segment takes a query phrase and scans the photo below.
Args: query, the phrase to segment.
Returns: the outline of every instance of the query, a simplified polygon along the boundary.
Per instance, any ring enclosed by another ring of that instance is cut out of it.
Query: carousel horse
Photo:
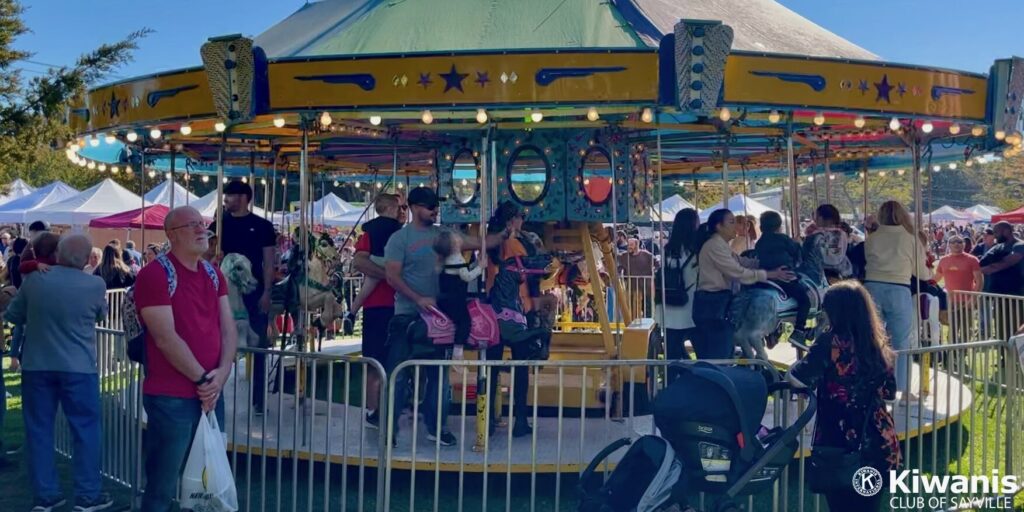
[[[342,306],[336,299],[335,291],[331,284],[331,273],[338,260],[337,252],[329,240],[322,237],[319,241],[309,234],[308,239],[308,251],[304,251],[298,246],[293,247],[292,256],[288,262],[288,276],[283,280],[275,284],[273,294],[276,298],[274,316],[286,312],[298,321],[296,331],[301,336],[304,331],[304,319],[300,312],[321,310],[313,324],[318,329],[320,349],[327,326],[343,316]],[[305,259],[306,265],[302,264]]]
[[[731,316],[735,325],[735,342],[742,350],[744,357],[768,360],[765,345],[771,348],[775,346],[782,331],[782,322],[792,323],[795,318],[798,303],[775,284],[768,282],[746,287],[734,298],[731,308]],[[819,319],[814,330],[808,333],[808,339],[813,339],[820,324],[821,301],[828,284],[823,273],[823,256],[825,252],[825,241],[823,236],[813,236],[806,239],[802,247],[802,261],[796,272],[798,278],[809,293],[812,302],[808,319]]]
[[[260,338],[255,331],[251,328],[249,316],[243,300],[243,296],[253,291],[258,284],[252,273],[251,263],[247,257],[238,253],[230,253],[225,255],[220,265],[220,269],[227,279],[229,301],[238,334],[238,347],[260,347]]]

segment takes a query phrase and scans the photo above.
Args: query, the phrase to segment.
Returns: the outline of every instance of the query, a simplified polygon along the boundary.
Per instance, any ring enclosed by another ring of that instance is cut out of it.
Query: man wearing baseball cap
[[[395,290],[395,315],[389,324],[387,343],[389,348],[387,370],[389,374],[402,362],[414,355],[413,340],[407,339],[408,326],[420,318],[420,312],[435,308],[438,295],[438,258],[433,249],[434,241],[442,228],[436,225],[439,201],[434,191],[425,187],[411,189],[407,199],[410,222],[391,236],[384,250],[386,280]],[[437,372],[426,372],[428,383],[425,391],[426,401],[422,408],[428,434],[427,439],[443,446],[453,446],[457,439],[447,428],[447,411],[452,396],[446,371],[439,380]],[[398,379],[395,391],[395,411],[401,411],[410,397],[406,379]],[[482,249],[480,237],[463,235],[462,249],[469,251]],[[487,248],[498,246],[508,235],[508,230],[486,236],[485,244]],[[451,347],[437,347],[425,356],[440,359],[450,359]],[[400,414],[395,414],[395,427],[392,431],[397,434],[397,424]],[[439,386],[443,393],[439,404],[438,399]],[[394,444],[397,435],[389,441]],[[438,422],[442,426],[438,433]]]
[[[1015,238],[1013,226],[1008,222],[1003,221],[995,224],[992,228],[996,238],[996,244],[980,259],[981,271],[985,276],[984,292],[990,293],[1017,296],[1024,296],[1024,242]],[[999,336],[1006,339],[1016,331],[1018,326],[1010,324],[1014,318],[1019,318],[1024,312],[996,311],[996,327],[1000,329]]]

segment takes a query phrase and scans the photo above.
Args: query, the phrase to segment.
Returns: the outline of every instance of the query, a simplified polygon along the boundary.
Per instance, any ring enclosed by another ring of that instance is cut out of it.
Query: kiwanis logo
[[[881,473],[877,469],[865,466],[859,469],[855,472],[852,481],[853,487],[856,492],[862,496],[869,497],[876,495],[882,490],[883,485]]]

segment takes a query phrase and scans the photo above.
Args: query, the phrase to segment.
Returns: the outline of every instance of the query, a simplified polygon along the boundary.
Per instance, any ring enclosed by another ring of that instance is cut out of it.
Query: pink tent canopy
[[[89,227],[95,228],[118,229],[143,229],[162,230],[163,226],[164,220],[169,211],[169,207],[162,205],[147,206],[145,209],[140,208],[107,216],[94,219],[90,221]]]

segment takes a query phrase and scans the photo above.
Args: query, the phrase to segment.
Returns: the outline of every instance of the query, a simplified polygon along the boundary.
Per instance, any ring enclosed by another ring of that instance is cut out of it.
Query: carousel
[[[112,163],[129,172],[167,171],[172,179],[244,177],[256,186],[267,210],[296,196],[303,213],[327,182],[356,190],[370,202],[379,192],[431,187],[441,198],[440,223],[470,233],[486,233],[488,217],[503,200],[518,206],[549,257],[544,293],[587,299],[590,316],[563,305],[552,316],[549,355],[551,361],[643,360],[664,357],[662,323],[642,299],[653,294],[653,284],[633,287],[619,276],[613,236],[624,224],[652,225],[660,232],[671,218],[651,218],[652,208],[664,201],[663,188],[677,182],[721,183],[727,208],[731,182],[771,178],[783,184],[788,233],[800,233],[800,182],[810,183],[829,203],[836,177],[888,172],[913,180],[917,225],[922,225],[922,189],[932,166],[967,165],[992,154],[1010,156],[1021,152],[1024,59],[997,61],[988,75],[885,62],[770,0],[672,3],[653,0],[472,2],[413,2],[387,3],[326,0],[309,4],[254,39],[235,35],[213,37],[203,46],[198,67],[135,78],[91,89],[67,114],[79,139],[68,144],[68,158],[88,166],[93,142],[114,138],[125,146]],[[618,417],[646,408],[653,377],[646,372],[595,371],[561,375],[553,367],[541,370],[533,403],[605,410]],[[758,356],[785,367],[797,354],[786,342],[767,349],[794,306],[782,301],[748,332]],[[508,446],[509,471],[564,471],[580,468],[549,455]],[[340,445],[306,452],[313,459],[376,465],[379,455],[374,446],[359,454]],[[955,404],[929,407],[923,422],[931,430],[953,422],[970,404],[970,391]],[[580,451],[595,452],[602,443],[585,439],[608,430],[595,418],[579,422]],[[305,297],[296,306],[300,326],[318,308],[334,316],[333,297],[317,303]],[[487,388],[455,378],[453,395],[481,399]],[[307,240],[316,218],[299,214],[297,240]],[[390,455],[404,468],[415,458],[405,442]],[[297,431],[262,431],[260,438],[295,438]],[[326,419],[313,416],[313,438],[324,436]],[[487,469],[486,454],[476,454],[468,466]],[[259,454],[260,447],[234,442],[235,450]],[[629,434],[633,421],[608,427]],[[903,424],[903,436],[924,434]],[[933,394],[938,401],[951,394],[944,388]],[[431,463],[413,462],[415,469],[432,469]],[[298,342],[299,350],[314,350],[315,344]],[[456,454],[440,470],[456,468]],[[296,406],[302,397],[291,395],[284,401]],[[356,430],[335,435],[359,436]]]

